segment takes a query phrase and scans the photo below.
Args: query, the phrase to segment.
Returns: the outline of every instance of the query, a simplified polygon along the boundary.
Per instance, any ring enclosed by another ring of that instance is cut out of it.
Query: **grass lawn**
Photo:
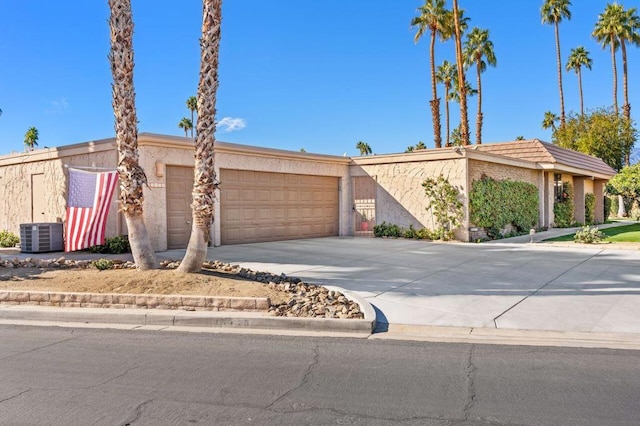
[[[636,243],[640,242],[640,224],[633,224],[624,226],[605,229],[600,230],[608,237],[603,241],[612,243],[621,242],[632,242]],[[546,240],[544,241],[574,241],[574,234],[558,237]]]

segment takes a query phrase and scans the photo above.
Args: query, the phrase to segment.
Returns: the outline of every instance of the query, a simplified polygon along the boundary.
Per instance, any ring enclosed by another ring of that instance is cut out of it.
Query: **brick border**
[[[176,295],[152,295],[130,294],[94,293],[44,292],[12,290],[0,290],[0,304],[11,305],[25,305],[71,307],[104,308],[113,308],[160,309],[198,311],[267,311],[271,304],[269,298],[234,297]]]

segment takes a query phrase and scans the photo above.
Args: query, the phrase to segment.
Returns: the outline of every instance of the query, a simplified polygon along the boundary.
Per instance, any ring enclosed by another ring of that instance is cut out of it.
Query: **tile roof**
[[[555,164],[567,166],[587,171],[592,171],[601,174],[611,176],[616,174],[615,170],[606,164],[602,159],[534,139],[528,140],[502,143],[478,145],[477,149],[483,152],[540,163]]]

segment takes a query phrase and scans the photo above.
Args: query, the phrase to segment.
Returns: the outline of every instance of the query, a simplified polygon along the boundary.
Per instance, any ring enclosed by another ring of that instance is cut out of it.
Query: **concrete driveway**
[[[640,251],[604,250],[600,248],[557,247],[544,244],[512,243],[506,242],[478,244],[440,243],[406,240],[342,237],[327,238],[224,246],[210,249],[209,258],[240,264],[251,269],[297,276],[309,282],[339,286],[356,292],[371,302],[378,311],[378,320],[383,323],[396,324],[598,332],[640,333]],[[162,257],[181,258],[183,251],[161,253]]]

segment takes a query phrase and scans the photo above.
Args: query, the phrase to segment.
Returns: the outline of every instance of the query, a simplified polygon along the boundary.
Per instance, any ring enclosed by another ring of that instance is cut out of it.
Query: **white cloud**
[[[240,130],[246,127],[246,123],[244,119],[240,118],[224,117],[216,123],[218,130],[223,131],[221,132],[227,133],[235,131]]]
[[[49,103],[49,107],[45,110],[45,114],[50,115],[61,114],[68,108],[68,104],[67,100],[63,97],[58,100],[50,101]]]

